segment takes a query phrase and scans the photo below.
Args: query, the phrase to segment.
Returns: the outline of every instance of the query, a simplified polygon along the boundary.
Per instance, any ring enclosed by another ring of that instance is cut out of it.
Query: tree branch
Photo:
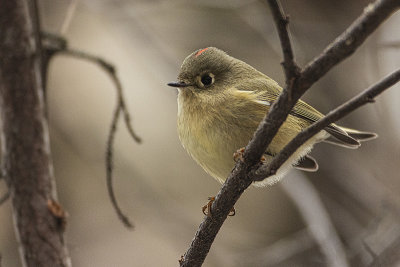
[[[373,3],[369,4],[364,10],[363,14],[356,20],[338,37],[317,57],[307,64],[303,71],[299,80],[300,87],[299,90],[299,94],[302,94],[333,67],[340,62],[351,55],[379,26],[384,21],[400,8],[400,1],[396,0],[378,0]]]
[[[0,206],[6,202],[10,197],[10,193],[8,189],[7,192],[0,197]]]
[[[69,48],[65,39],[57,35],[46,33],[42,33],[42,41],[46,50],[45,57],[47,65],[53,55],[57,53],[63,53],[67,55],[92,62],[101,67],[110,77],[117,91],[117,103],[113,114],[110,128],[107,140],[106,157],[106,174],[107,188],[111,203],[122,223],[128,228],[134,228],[133,224],[128,217],[124,214],[119,205],[114,192],[112,180],[113,180],[113,146],[118,122],[122,111],[124,121],[130,135],[137,143],[141,143],[141,139],[135,132],[132,126],[130,114],[127,108],[123,94],[122,85],[117,75],[115,67],[110,63],[106,61],[102,58],[88,53]]]
[[[268,114],[259,125],[252,139],[247,146],[243,156],[244,161],[238,161],[233,170],[217,195],[212,205],[212,216],[206,217],[200,225],[189,248],[180,262],[180,266],[201,266],[220,228],[234,205],[244,191],[253,181],[253,175],[255,171],[260,166],[259,159],[266,149],[282,124],[297,101],[306,90],[334,66],[352,54],[379,25],[400,7],[400,2],[397,0],[378,0],[373,4],[368,6],[360,17],[347,30],[325,49],[323,53],[307,65],[297,78],[292,79],[287,85],[276,102],[272,106]],[[283,58],[294,58],[287,54]],[[285,73],[291,72],[285,69]]]
[[[297,65],[294,60],[294,56],[289,35],[288,29],[289,17],[284,14],[279,2],[275,0],[268,0],[269,5],[275,22],[280,40],[282,50],[283,54],[284,60],[282,64],[284,68],[286,79],[286,88],[289,86],[293,79],[297,77],[300,73],[300,69]]]
[[[255,172],[254,179],[256,181],[264,180],[267,177],[275,173],[280,167],[299,147],[316,134],[332,123],[342,118],[363,105],[374,102],[374,98],[385,90],[397,83],[400,79],[400,69],[399,69],[359,94],[330,112],[322,119],[314,123],[300,133],[283,148],[277,156],[275,156],[271,163],[267,165],[264,165]]]
[[[129,112],[125,103],[125,99],[123,95],[121,83],[116,74],[116,71],[113,65],[101,58],[90,54],[75,50],[66,48],[67,49],[59,51],[68,55],[93,62],[105,70],[109,75],[113,82],[117,91],[117,103],[113,115],[109,134],[107,139],[106,158],[106,174],[107,188],[111,203],[121,221],[127,228],[132,229],[134,226],[128,217],[122,211],[118,203],[114,192],[112,180],[113,180],[113,147],[118,121],[122,111],[125,124],[131,137],[138,143],[141,143],[141,139],[134,131],[132,126]]]

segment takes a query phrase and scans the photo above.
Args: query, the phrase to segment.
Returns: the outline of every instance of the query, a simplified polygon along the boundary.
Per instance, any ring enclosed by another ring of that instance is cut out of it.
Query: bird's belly
[[[252,136],[241,140],[236,137],[234,132],[229,133],[216,130],[211,127],[207,127],[194,131],[190,128],[181,126],[179,132],[179,136],[182,144],[187,151],[196,162],[209,174],[220,182],[224,182],[233,168],[235,163],[232,155],[240,148],[245,146]]]

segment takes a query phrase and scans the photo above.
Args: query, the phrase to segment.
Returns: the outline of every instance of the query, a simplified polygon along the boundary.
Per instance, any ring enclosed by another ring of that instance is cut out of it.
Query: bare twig
[[[78,58],[87,60],[92,62],[102,67],[110,76],[116,88],[117,92],[117,96],[118,100],[117,105],[120,106],[124,116],[124,121],[127,128],[131,136],[137,143],[141,143],[141,139],[134,131],[131,122],[130,114],[127,108],[123,94],[122,90],[122,86],[116,74],[115,68],[112,64],[97,56],[89,54],[88,53],[72,49],[67,49],[65,50],[59,52],[61,52]]]
[[[276,0],[268,0],[269,5],[277,28],[283,54],[284,60],[282,64],[284,68],[286,79],[286,89],[290,86],[291,81],[295,78],[300,74],[300,70],[294,60],[294,56],[289,35],[288,29],[287,29],[289,21],[289,17],[284,14],[279,2]]]
[[[113,147],[118,121],[122,112],[125,124],[131,137],[137,142],[141,144],[141,139],[134,131],[131,122],[130,114],[127,108],[123,94],[121,82],[117,76],[115,68],[112,64],[97,56],[84,52],[68,48],[66,40],[58,35],[44,33],[42,36],[42,42],[46,49],[48,57],[47,58],[47,63],[53,55],[57,53],[63,53],[67,55],[92,62],[99,66],[107,73],[108,73],[117,91],[117,103],[114,111],[107,141],[106,156],[106,177],[108,193],[112,204],[119,218],[127,228],[133,228],[133,225],[128,218],[122,211],[116,199],[114,192],[112,180],[113,178]]]
[[[243,156],[244,160],[238,162],[219,192],[216,197],[212,205],[213,216],[206,217],[200,225],[192,242],[183,259],[180,263],[181,266],[201,266],[219,230],[230,211],[240,196],[248,186],[252,183],[253,179],[252,173],[259,167],[259,160],[262,154],[263,154],[296,102],[305,91],[335,65],[343,60],[355,51],[372,32],[388,17],[399,8],[400,2],[396,0],[377,0],[374,4],[370,5],[365,9],[363,14],[344,33],[325,49],[323,53],[306,66],[305,70],[301,72],[299,77],[292,80],[289,87],[284,90],[278,99],[272,106],[267,116],[263,119],[253,137],[247,146]]]
[[[115,134],[117,130],[117,126],[120,115],[121,109],[121,105],[117,105],[117,106],[114,112],[110,129],[107,141],[106,162],[106,178],[108,191],[111,202],[119,218],[127,228],[132,228],[134,227],[132,223],[128,217],[124,214],[119,206],[116,198],[114,193],[112,180],[113,174],[112,176],[113,170],[113,145],[115,137]]]
[[[399,266],[400,262],[400,254],[398,253],[400,249],[400,238],[398,238],[387,248],[382,252],[381,253],[379,257],[375,258],[371,264],[370,263],[369,267],[393,266]]]
[[[248,252],[239,253],[234,259],[238,266],[276,266],[283,265],[282,263],[289,260],[295,256],[299,254],[315,247],[315,243],[314,239],[310,236],[309,231],[306,227],[296,232],[280,239],[272,244],[265,247],[255,249],[253,248]]]
[[[359,107],[368,103],[374,102],[374,98],[388,88],[397,83],[400,79],[400,69],[399,69],[351,99],[328,113],[325,117],[309,126],[288,143],[272,161],[270,164],[260,167],[256,172],[254,180],[257,181],[261,180],[275,173],[279,168],[288,158],[291,155],[304,143],[313,136],[332,123],[347,115]]]
[[[106,155],[106,174],[107,186],[110,199],[113,206],[119,218],[127,228],[133,228],[133,224],[131,223],[129,219],[122,211],[116,199],[114,192],[112,180],[113,178],[113,146],[115,134],[117,129],[117,124],[122,111],[125,124],[131,136],[136,142],[141,143],[141,138],[135,133],[131,124],[130,114],[129,113],[126,106],[122,91],[122,86],[116,74],[114,66],[103,59],[93,55],[79,51],[70,49],[66,49],[61,51],[60,52],[96,63],[104,69],[110,76],[116,88],[117,92],[117,104],[113,116],[109,133],[107,142]]]
[[[69,26],[75,13],[78,2],[78,0],[70,0],[70,2],[68,6],[64,20],[60,28],[60,34],[63,35],[67,32]]]
[[[7,192],[3,195],[0,197],[0,207],[3,204],[9,199],[10,195],[9,189],[7,189]],[[4,177],[3,170],[0,170],[0,180],[4,179]]]
[[[5,194],[0,197],[0,206],[6,202],[10,197],[10,194],[9,189]]]

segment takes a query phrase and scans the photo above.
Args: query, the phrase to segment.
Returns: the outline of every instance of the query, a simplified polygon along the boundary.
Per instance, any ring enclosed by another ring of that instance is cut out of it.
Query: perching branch
[[[67,42],[62,38],[56,35],[45,33],[47,34],[43,34],[42,42],[46,45],[47,53],[51,56],[57,53],[64,53],[64,54],[86,60],[94,63],[102,68],[107,73],[108,73],[117,91],[117,103],[112,118],[109,134],[107,139],[106,158],[106,177],[108,193],[112,204],[119,218],[127,228],[133,228],[133,224],[129,219],[122,211],[118,203],[114,192],[112,180],[113,176],[113,146],[118,122],[122,112],[124,121],[130,135],[137,143],[141,143],[141,139],[134,131],[131,122],[130,114],[127,108],[123,94],[121,82],[117,76],[115,68],[112,64],[97,56],[84,52],[68,48]]]
[[[272,106],[267,116],[263,119],[253,137],[247,146],[243,156],[244,160],[238,162],[219,192],[212,205],[212,217],[205,217],[194,237],[189,248],[180,262],[180,266],[201,266],[218,232],[233,206],[247,187],[254,181],[254,175],[260,166],[259,160],[293,107],[299,98],[318,80],[334,66],[352,54],[379,25],[393,13],[400,8],[400,2],[396,0],[377,0],[374,4],[370,4],[359,18],[341,35],[326,48],[323,53],[308,64],[305,69],[296,77],[287,77],[287,84],[277,101]],[[278,31],[283,38],[287,35],[286,27],[280,27],[278,22]],[[283,48],[285,61],[294,59],[292,55],[288,54],[287,49]],[[277,6],[276,1],[269,1],[273,14],[276,13]],[[284,64],[285,72],[290,75],[291,71],[286,69],[290,64]]]

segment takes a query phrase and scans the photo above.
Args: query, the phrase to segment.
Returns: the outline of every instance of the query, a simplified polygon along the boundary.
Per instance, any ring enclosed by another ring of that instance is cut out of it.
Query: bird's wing
[[[258,103],[262,103],[269,106],[278,98],[282,90],[282,89],[276,82],[271,79],[267,78],[261,79],[255,79],[249,82],[246,82],[246,86],[241,86],[237,89],[251,91],[257,96],[255,101]],[[314,108],[303,101],[299,99],[296,104],[291,111],[290,115],[297,117],[311,124],[319,120],[325,116]],[[355,148],[361,145],[360,144],[359,141],[349,135],[345,130],[334,124],[331,124],[324,129],[335,138],[344,146],[351,148]]]

